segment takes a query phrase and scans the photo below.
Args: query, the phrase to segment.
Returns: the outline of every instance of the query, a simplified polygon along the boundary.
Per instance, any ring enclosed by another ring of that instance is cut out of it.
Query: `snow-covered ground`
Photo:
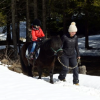
[[[49,81],[49,77],[42,77],[42,79],[38,79],[35,77],[32,78],[19,73],[13,72],[9,70],[8,70],[7,66],[1,65],[0,66],[0,100],[100,100],[100,77],[98,76],[83,75],[81,74],[79,75],[80,85],[80,86],[73,85],[72,81],[73,79],[72,74],[68,74],[66,78],[67,82],[63,82],[58,80],[58,74],[54,74],[54,84],[51,84],[47,81]]]

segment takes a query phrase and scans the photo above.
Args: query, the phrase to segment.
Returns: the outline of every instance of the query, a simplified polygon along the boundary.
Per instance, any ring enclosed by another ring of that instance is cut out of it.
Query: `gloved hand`
[[[77,60],[79,65],[81,65],[81,59],[79,57]]]
[[[37,38],[38,41],[44,41],[45,39],[45,37],[40,37],[42,38]]]
[[[42,41],[42,39],[41,38],[37,38],[38,41]]]

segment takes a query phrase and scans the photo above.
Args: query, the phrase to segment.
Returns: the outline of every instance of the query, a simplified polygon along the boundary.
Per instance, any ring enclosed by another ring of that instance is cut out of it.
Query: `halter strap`
[[[51,48],[55,54],[58,54],[56,53],[60,51],[64,49],[60,48],[58,50],[54,50],[51,46]]]

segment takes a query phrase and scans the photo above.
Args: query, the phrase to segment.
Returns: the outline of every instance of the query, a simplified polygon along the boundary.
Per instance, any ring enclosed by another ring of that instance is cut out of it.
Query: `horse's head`
[[[54,54],[54,55],[59,56],[61,56],[63,52],[62,46],[62,42],[60,37],[56,36],[54,37],[52,37],[51,42],[51,49]]]

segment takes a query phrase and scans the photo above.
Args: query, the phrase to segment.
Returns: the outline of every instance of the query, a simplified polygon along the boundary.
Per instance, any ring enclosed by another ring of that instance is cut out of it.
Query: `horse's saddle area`
[[[26,51],[26,57],[29,58],[29,56],[32,46],[32,42],[28,47]]]
[[[26,51],[26,58],[29,59],[29,55],[32,47],[32,42],[28,47]],[[37,49],[37,51],[35,46],[35,51],[34,49],[35,53],[35,55],[34,56],[36,60],[38,56],[40,51],[40,48]]]

